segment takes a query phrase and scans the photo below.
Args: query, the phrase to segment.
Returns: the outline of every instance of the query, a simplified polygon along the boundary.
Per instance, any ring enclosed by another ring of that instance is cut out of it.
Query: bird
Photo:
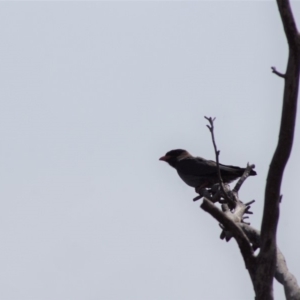
[[[219,182],[217,167],[217,163],[211,160],[207,160],[201,157],[195,157],[191,155],[188,151],[181,149],[176,149],[168,152],[163,156],[159,158],[160,161],[164,161],[168,163],[171,167],[175,168],[178,174],[183,181],[188,185],[192,187],[196,188],[196,191],[202,188],[210,188],[215,184]],[[242,168],[235,166],[219,164],[219,167],[222,179],[225,184],[227,184],[235,180],[243,175],[245,168]],[[257,174],[254,170],[251,170],[249,175],[253,176]]]

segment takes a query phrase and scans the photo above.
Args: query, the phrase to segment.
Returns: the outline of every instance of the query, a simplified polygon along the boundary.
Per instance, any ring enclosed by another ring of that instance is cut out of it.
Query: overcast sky
[[[269,164],[277,142],[284,81],[271,73],[270,66],[276,66],[279,71],[286,71],[287,47],[276,5],[272,2],[75,2],[71,3],[0,2],[0,10],[0,142],[1,206],[0,215],[0,298],[4,300],[197,300],[246,300],[255,298],[253,289],[235,240],[227,243],[219,239],[220,229],[216,221],[199,208],[200,202],[193,202],[194,190],[183,183],[172,168],[157,159],[171,149],[184,148],[197,155],[214,160],[214,152],[204,116],[216,117],[215,132],[221,163],[244,167],[249,162],[255,164],[258,176],[247,179],[239,195],[245,202],[256,199],[250,221],[254,227],[260,229],[265,183]],[[282,189],[283,198],[278,233],[278,244],[285,256],[291,272],[300,279],[299,191],[300,145],[298,118],[293,151],[286,169]],[[293,2],[296,21],[300,27],[300,2]],[[275,283],[276,299],[283,299],[282,287]]]

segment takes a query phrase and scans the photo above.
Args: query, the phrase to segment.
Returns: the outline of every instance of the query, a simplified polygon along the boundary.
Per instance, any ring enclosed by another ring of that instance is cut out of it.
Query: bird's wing
[[[217,166],[216,162],[210,160],[206,160],[200,157],[194,157],[192,158],[188,158],[180,160],[176,167],[177,171],[181,172],[181,173],[190,175],[199,176],[206,176],[215,175],[217,171]],[[219,164],[221,173],[225,175],[226,173],[228,174],[232,174],[237,172],[240,173],[242,169],[238,167]]]
[[[221,172],[224,174],[238,174],[242,175],[245,170],[244,168],[236,167],[238,166],[227,165],[219,164]]]
[[[182,173],[183,174],[191,175],[196,176],[207,176],[211,175],[216,174],[216,164],[212,161],[208,161],[200,157],[192,157],[194,158],[189,158],[183,159],[179,161],[176,167],[177,171]]]

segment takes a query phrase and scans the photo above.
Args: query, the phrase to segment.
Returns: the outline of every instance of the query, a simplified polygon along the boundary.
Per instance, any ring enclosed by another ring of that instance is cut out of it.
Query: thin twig
[[[222,179],[220,170],[219,161],[219,156],[220,152],[217,148],[214,135],[214,122],[215,118],[205,116],[205,119],[208,120],[208,121],[210,125],[206,125],[208,128],[211,134],[213,144],[215,153],[217,167],[217,171],[219,182],[219,184],[226,200],[230,203],[234,202],[230,198],[225,190],[224,183]]]
[[[245,170],[243,174],[238,181],[235,186],[233,190],[231,190],[235,193],[237,193],[246,179],[247,179],[250,174],[251,170],[255,168],[255,165],[251,165],[247,164],[247,168]]]
[[[271,67],[272,71],[272,73],[273,73],[280,77],[285,78],[286,76],[286,75],[277,71],[275,67]]]

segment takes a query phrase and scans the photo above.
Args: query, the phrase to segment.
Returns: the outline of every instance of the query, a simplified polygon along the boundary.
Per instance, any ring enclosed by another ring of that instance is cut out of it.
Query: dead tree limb
[[[300,38],[290,5],[289,0],[277,0],[277,4],[288,44],[289,52],[287,66],[285,73],[278,72],[275,67],[272,67],[272,72],[284,80],[284,88],[281,120],[278,143],[274,154],[270,164],[265,190],[264,209],[261,229],[260,233],[249,227],[244,221],[244,214],[249,212],[249,207],[238,199],[238,192],[241,185],[247,177],[247,173],[242,181],[237,184],[233,191],[224,187],[219,172],[219,157],[220,151],[217,149],[213,132],[213,123],[214,119],[206,117],[210,124],[208,127],[211,133],[217,161],[221,194],[212,190],[208,192],[202,191],[200,197],[205,197],[201,207],[219,221],[223,230],[220,238],[226,238],[227,242],[232,236],[236,239],[248,270],[254,287],[256,300],[273,300],[273,278],[275,277],[284,287],[287,300],[300,300],[300,289],[294,276],[288,270],[283,255],[277,247],[276,240],[277,227],[279,216],[279,206],[282,195],[280,191],[283,173],[292,149],[296,119],[298,91],[299,87],[300,61]],[[222,203],[222,211],[215,206],[216,201]],[[259,254],[255,257],[254,250],[260,248]]]
[[[269,300],[273,299],[273,288],[272,284],[276,266],[276,234],[279,215],[279,205],[281,197],[280,192],[281,184],[284,170],[292,149],[297,109],[297,104],[299,80],[300,62],[300,38],[292,12],[290,5],[289,0],[277,0],[278,7],[289,48],[289,54],[286,72],[283,77],[285,81],[282,112],[278,143],[270,165],[266,183],[264,209],[261,230],[261,247],[260,252],[257,258],[259,262],[257,272],[256,283],[259,287],[256,300]]]
[[[278,282],[282,284],[284,288],[285,294],[287,300],[300,300],[300,289],[298,285],[297,281],[293,274],[289,272],[285,259],[282,253],[277,246],[276,253],[276,259],[275,274],[274,276]],[[240,224],[240,226],[248,238],[255,247],[260,248],[260,232],[252,227],[246,224]]]
[[[250,224],[245,222],[245,214],[252,214],[250,207],[254,200],[244,204],[239,198],[238,192],[242,185],[248,177],[254,166],[248,164],[243,175],[232,190],[228,187],[222,189],[212,189],[208,192],[205,188],[201,190],[201,194],[204,198],[203,202],[200,207],[207,212],[219,222],[222,229],[221,239],[226,239],[228,242],[232,237],[236,240],[240,250],[251,279],[256,296],[255,299],[265,299],[261,297],[262,289],[264,292],[266,286],[260,270],[262,265],[266,264],[266,261],[261,259],[260,254],[255,256],[254,251],[259,248],[261,254],[262,244],[262,239],[259,231],[249,226]],[[300,300],[300,289],[294,276],[289,271],[287,267],[283,255],[275,244],[275,259],[274,266],[268,266],[275,269],[273,275],[284,287],[287,300]],[[221,153],[217,149],[214,133],[213,118],[206,118],[210,124],[209,128],[214,146],[216,157]],[[222,211],[215,204],[216,202],[222,203]],[[218,182],[221,186],[222,181]],[[216,164],[219,165],[219,159]],[[270,294],[271,298],[274,295]],[[220,196],[220,190],[222,193]],[[271,286],[272,289],[272,281]]]

